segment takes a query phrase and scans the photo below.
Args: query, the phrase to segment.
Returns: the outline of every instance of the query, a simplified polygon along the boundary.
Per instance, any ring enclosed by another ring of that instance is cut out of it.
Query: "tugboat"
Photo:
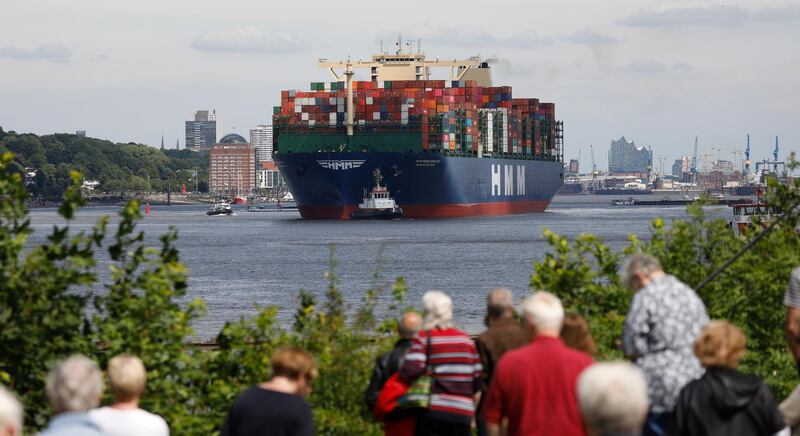
[[[222,215],[232,215],[233,211],[230,204],[226,202],[220,202],[215,204],[207,211],[207,215],[211,216]]]
[[[733,219],[729,222],[729,226],[733,231],[736,236],[741,236],[757,227],[754,218],[758,217],[759,227],[764,228],[782,215],[781,211],[768,205],[759,199],[759,201],[742,203],[729,204],[733,211]]]
[[[349,217],[354,220],[375,219],[389,220],[402,218],[403,214],[403,210],[397,205],[395,201],[389,194],[387,187],[380,184],[383,179],[380,169],[376,168],[373,173],[375,185],[368,193],[365,188],[362,201],[359,205],[359,209],[350,213]]]

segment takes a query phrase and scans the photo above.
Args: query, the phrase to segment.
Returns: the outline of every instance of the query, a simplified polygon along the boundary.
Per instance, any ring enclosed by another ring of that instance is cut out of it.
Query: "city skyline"
[[[98,0],[70,2],[9,0],[5,8],[7,23],[0,31],[0,65],[6,79],[0,85],[0,124],[4,129],[41,134],[86,130],[88,135],[120,142],[142,142],[158,148],[161,138],[183,138],[184,123],[196,110],[214,107],[226,123],[220,134],[235,133],[245,136],[259,124],[271,124],[272,106],[278,105],[281,89],[307,90],[311,81],[332,81],[327,72],[316,67],[316,59],[370,58],[382,42],[390,50],[400,31],[415,46],[418,37],[428,57],[452,58],[479,54],[493,61],[495,85],[512,85],[514,93],[556,103],[556,117],[565,121],[566,160],[577,157],[581,148],[581,169],[590,168],[589,143],[594,145],[598,168],[607,167],[606,151],[611,140],[624,135],[670,161],[691,154],[695,135],[700,137],[701,155],[718,148],[723,159],[732,159],[730,152],[744,149],[746,133],[751,133],[752,161],[771,156],[775,136],[781,137],[781,159],[800,144],[800,128],[793,119],[793,96],[800,94],[800,57],[792,44],[800,35],[800,3],[777,1],[715,3],[700,1],[618,1],[610,5],[580,0],[557,3],[498,1],[496,19],[480,13],[483,3],[465,1],[455,11],[450,6],[411,1],[393,9],[390,23],[364,1],[325,10],[326,14],[307,14],[318,5],[275,5],[252,1],[235,1],[223,8],[211,1],[192,2],[192,13],[186,13],[187,2],[122,4],[111,6]],[[331,32],[331,22],[348,22],[347,30]],[[37,32],[23,31],[32,22],[40,23]]]

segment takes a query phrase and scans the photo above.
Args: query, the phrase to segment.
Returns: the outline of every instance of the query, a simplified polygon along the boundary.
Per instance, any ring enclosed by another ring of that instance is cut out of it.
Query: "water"
[[[383,249],[383,282],[392,282],[395,277],[403,276],[409,288],[408,302],[419,306],[422,293],[429,289],[440,289],[451,295],[455,304],[454,318],[457,326],[473,333],[481,331],[485,307],[485,293],[494,286],[510,287],[519,301],[527,291],[533,263],[549,249],[542,235],[545,228],[570,236],[586,232],[598,234],[614,249],[626,246],[629,233],[647,239],[651,220],[660,216],[669,221],[686,216],[685,207],[613,207],[609,196],[557,196],[546,213],[514,216],[432,220],[370,221],[350,222],[301,220],[296,212],[252,213],[240,208],[234,216],[209,217],[204,214],[208,206],[153,206],[152,215],[143,219],[138,227],[146,232],[148,242],[157,245],[157,237],[174,225],[180,237],[176,243],[189,270],[189,291],[185,301],[201,298],[207,303],[207,315],[195,324],[199,340],[213,337],[225,322],[252,315],[258,306],[273,305],[280,307],[279,318],[288,327],[295,309],[299,290],[304,289],[321,296],[328,285],[323,273],[328,270],[330,245],[334,245],[338,276],[346,304],[357,305],[369,285]],[[32,210],[33,242],[42,242],[53,225],[61,222],[54,209]],[[100,216],[117,214],[118,207],[93,207],[81,210],[73,225],[73,229],[90,229]],[[712,215],[728,217],[728,207],[711,207]],[[101,256],[100,262],[102,271],[107,270],[107,256]],[[390,298],[388,293],[380,300],[385,304]]]

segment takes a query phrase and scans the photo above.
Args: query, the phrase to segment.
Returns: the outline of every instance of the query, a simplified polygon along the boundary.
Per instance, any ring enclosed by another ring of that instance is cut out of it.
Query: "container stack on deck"
[[[353,82],[354,118],[354,135],[384,135],[385,149],[395,147],[399,152],[411,149],[432,150],[444,150],[466,154],[537,156],[551,156],[555,147],[555,107],[553,103],[539,103],[538,99],[512,99],[512,87],[478,87],[475,81],[414,80],[414,81]],[[281,137],[315,134],[317,150],[337,149],[343,141],[345,133],[347,93],[344,82],[311,82],[311,91],[282,91],[281,106],[274,108],[276,150],[286,150],[287,141],[282,144]],[[392,135],[401,132],[410,135],[405,142]]]

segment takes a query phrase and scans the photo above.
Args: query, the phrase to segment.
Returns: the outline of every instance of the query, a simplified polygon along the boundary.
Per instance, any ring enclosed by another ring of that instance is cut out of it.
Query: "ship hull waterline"
[[[274,159],[281,174],[293,196],[302,217],[308,219],[350,219],[350,213],[357,210],[365,189],[373,184],[373,170],[379,169],[392,196],[404,212],[403,217],[419,219],[482,216],[495,216],[544,212],[563,181],[563,165],[559,161],[448,156],[437,153],[360,152],[320,153],[275,153]]]

